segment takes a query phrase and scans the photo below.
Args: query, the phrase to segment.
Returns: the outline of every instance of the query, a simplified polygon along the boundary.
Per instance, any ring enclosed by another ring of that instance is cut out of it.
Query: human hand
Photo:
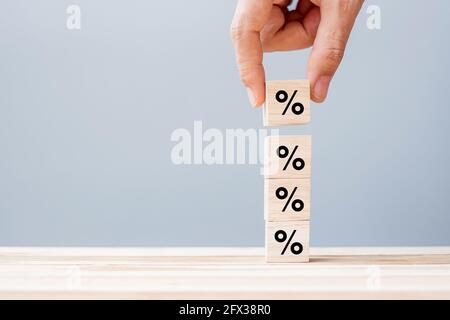
[[[263,104],[265,99],[265,74],[263,64],[263,52],[298,50],[313,46],[308,64],[307,76],[311,84],[311,96],[312,100],[319,103],[324,101],[327,95],[330,82],[343,58],[345,48],[356,18],[364,0],[299,0],[297,7],[294,11],[289,12],[286,7],[292,2],[289,0],[239,0],[231,27],[231,33],[235,48],[238,67],[241,78],[248,91],[250,101],[253,106],[259,106]]]

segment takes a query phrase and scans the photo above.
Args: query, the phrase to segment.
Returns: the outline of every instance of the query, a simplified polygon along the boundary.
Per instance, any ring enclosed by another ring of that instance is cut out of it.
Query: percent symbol
[[[284,208],[283,206],[282,212],[285,212],[290,203],[293,211],[298,212],[299,212],[303,210],[304,206],[304,204],[302,200],[298,199],[292,200],[298,188],[296,186],[293,190],[290,195],[287,189],[283,187],[278,187],[275,193],[277,198],[281,200],[285,200],[287,197],[288,199],[285,203]]]
[[[299,157],[294,159],[293,158],[295,154],[299,147],[295,146],[293,151],[290,154],[289,148],[285,146],[280,146],[277,150],[277,154],[279,158],[283,159],[289,156],[288,160],[283,168],[283,171],[285,171],[291,162],[294,169],[299,171],[303,169],[305,165],[305,163],[303,159]]]
[[[282,243],[286,243],[280,255],[284,255],[288,247],[290,246],[290,250],[292,254],[297,255],[298,255],[303,251],[303,247],[301,243],[299,242],[295,242],[291,243],[293,238],[296,233],[297,230],[293,230],[288,240],[288,236],[286,232],[282,230],[278,230],[275,234],[274,237],[277,242]]]
[[[299,90],[295,90],[290,98],[290,100],[287,92],[283,90],[279,90],[276,94],[275,96],[276,100],[280,103],[286,103],[284,102],[288,101],[282,115],[285,115],[288,109],[291,108],[292,113],[296,115],[301,115],[304,111],[304,107],[302,103],[298,102],[297,102],[293,104],[292,103],[295,97]]]

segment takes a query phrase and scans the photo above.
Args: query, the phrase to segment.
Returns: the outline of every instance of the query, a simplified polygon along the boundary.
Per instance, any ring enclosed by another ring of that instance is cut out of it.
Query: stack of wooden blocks
[[[310,204],[311,194],[311,136],[268,136],[265,142],[265,162],[264,167],[265,189],[264,193],[265,200],[266,240],[266,262],[309,262]],[[264,126],[274,126],[304,124],[310,122],[310,85],[308,80],[299,80],[297,81],[268,81],[266,85],[266,101],[263,112]]]

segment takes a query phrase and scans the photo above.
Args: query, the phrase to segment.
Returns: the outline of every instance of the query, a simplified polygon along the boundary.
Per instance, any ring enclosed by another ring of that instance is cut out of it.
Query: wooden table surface
[[[311,263],[301,264],[268,264],[264,261],[262,248],[0,248],[0,299],[24,298],[29,299],[123,299],[314,299],[318,298],[345,299],[351,298],[374,299],[406,299],[427,298],[450,299],[450,247],[430,248],[311,248]]]

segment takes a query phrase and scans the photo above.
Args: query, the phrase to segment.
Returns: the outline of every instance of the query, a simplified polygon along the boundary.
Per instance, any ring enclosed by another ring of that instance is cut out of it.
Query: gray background
[[[248,106],[246,94],[238,79],[228,29],[236,1],[227,0],[161,1],[128,0],[124,1],[37,1],[1,0],[0,12],[0,245],[229,246],[261,246],[264,238],[263,203],[263,181],[258,166],[174,166],[170,159],[172,130],[182,127],[192,130],[193,120],[202,120],[206,128],[261,128],[261,112]],[[281,128],[283,134],[312,134],[314,154],[313,179],[312,245],[450,245],[449,185],[450,179],[449,162],[450,111],[449,107],[450,1],[368,0],[355,27],[344,63],[334,81],[328,101],[322,105],[313,105],[313,124],[298,128]],[[304,77],[308,51],[266,55],[268,79],[295,79]],[[66,6],[79,3],[82,11],[82,31],[66,30]],[[380,5],[382,10],[382,31],[371,31],[366,28],[366,7],[370,4]]]

